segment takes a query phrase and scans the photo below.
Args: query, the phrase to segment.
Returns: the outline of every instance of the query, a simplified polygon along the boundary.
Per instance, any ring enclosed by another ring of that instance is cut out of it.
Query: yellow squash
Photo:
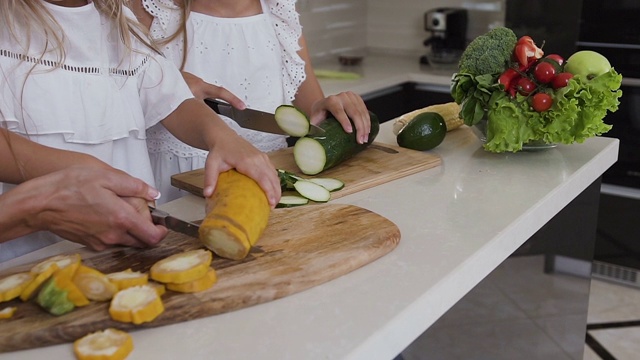
[[[112,319],[116,321],[138,324],[152,321],[164,311],[164,306],[156,289],[149,285],[143,285],[130,287],[126,289],[118,291],[111,301],[109,309],[109,313]]]
[[[210,267],[206,274],[202,277],[193,281],[189,282],[176,284],[174,283],[167,283],[166,288],[173,291],[185,293],[193,293],[203,291],[208,289],[212,287],[217,281],[217,276],[215,270]]]
[[[271,209],[264,191],[260,187],[254,180],[234,170],[230,170],[219,175],[215,191],[212,196],[206,199],[206,216],[199,228],[199,237],[205,246],[221,257],[236,260],[244,259],[253,245],[257,242],[267,225]]]
[[[131,336],[127,332],[111,328],[88,334],[74,342],[73,347],[76,358],[80,360],[123,360],[133,351],[133,341]]]

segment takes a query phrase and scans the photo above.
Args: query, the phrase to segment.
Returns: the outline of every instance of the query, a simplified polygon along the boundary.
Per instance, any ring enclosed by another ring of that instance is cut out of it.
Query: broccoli
[[[517,38],[515,34],[512,30],[505,27],[497,27],[471,41],[463,53],[459,63],[459,71],[474,75],[493,74],[502,73],[505,69],[512,56],[514,48],[517,42]]]

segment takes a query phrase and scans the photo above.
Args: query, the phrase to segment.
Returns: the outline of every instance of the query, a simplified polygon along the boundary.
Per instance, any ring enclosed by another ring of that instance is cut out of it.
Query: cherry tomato
[[[553,100],[549,94],[545,93],[537,93],[532,97],[531,104],[535,111],[539,112],[543,112],[547,110],[552,106],[553,102]]]
[[[549,59],[554,61],[558,63],[558,65],[563,65],[564,61],[564,58],[561,56],[557,54],[552,54],[545,56],[545,59]]]
[[[520,94],[525,96],[531,94],[536,88],[537,87],[535,83],[528,78],[524,77],[523,77],[518,80],[517,85],[517,89]]]
[[[538,82],[543,83],[548,83],[552,81],[555,76],[556,72],[555,67],[551,63],[547,62],[539,62],[535,67],[533,72],[534,76]]]
[[[573,74],[567,72],[564,72],[557,74],[552,81],[552,86],[554,89],[558,89],[567,86],[567,85],[569,81],[573,76]]]

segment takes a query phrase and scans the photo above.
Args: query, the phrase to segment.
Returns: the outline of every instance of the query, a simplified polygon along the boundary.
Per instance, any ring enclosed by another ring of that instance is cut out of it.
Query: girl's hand
[[[182,71],[182,74],[191,91],[196,99],[200,100],[209,99],[218,99],[223,100],[236,108],[241,110],[246,108],[246,104],[242,100],[226,89],[206,82],[199,77],[187,72]]]
[[[327,117],[327,112],[330,112],[341,124],[344,130],[348,133],[353,133],[353,128],[352,123],[355,125],[358,143],[362,144],[367,142],[371,126],[369,112],[362,98],[353,92],[349,91],[333,95],[317,101],[312,106],[312,110],[310,116],[311,123],[316,125],[322,121]]]
[[[219,173],[235,168],[239,172],[244,174],[255,180],[258,184],[265,192],[272,208],[279,202],[281,195],[280,183],[275,166],[271,162],[268,156],[239,136],[233,136],[216,142],[214,148],[210,149],[205,166],[205,187],[202,194],[206,197],[212,196]]]

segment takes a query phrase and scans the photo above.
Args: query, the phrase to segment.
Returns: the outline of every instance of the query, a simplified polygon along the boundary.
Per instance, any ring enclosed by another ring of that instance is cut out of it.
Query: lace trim
[[[300,86],[306,78],[305,66],[305,62],[297,53],[301,48],[299,44],[299,40],[302,35],[302,27],[299,20],[299,15],[295,7],[295,0],[265,0],[273,17],[273,22],[275,31],[282,48],[282,66],[284,94],[287,101],[292,102]]]
[[[151,59],[149,55],[145,56],[137,67],[133,69],[127,69],[109,68],[105,69],[100,67],[82,66],[74,66],[50,60],[38,58],[13,52],[8,50],[0,49],[0,56],[13,59],[54,68],[59,68],[66,71],[98,75],[98,74],[103,75],[105,74],[112,75],[129,77],[136,76],[147,63]]]

